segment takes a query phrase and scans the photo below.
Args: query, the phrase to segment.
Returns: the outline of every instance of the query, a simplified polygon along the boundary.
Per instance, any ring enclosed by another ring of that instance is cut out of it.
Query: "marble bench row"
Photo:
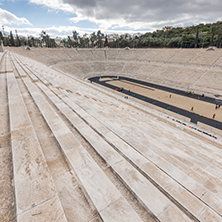
[[[205,209],[205,214],[207,211],[208,213],[211,212],[212,213],[209,209]],[[40,83],[38,83],[38,86],[39,84],[41,85]],[[203,217],[204,213],[202,214]],[[82,132],[83,134],[84,132]],[[53,87],[53,86],[52,86]],[[81,127],[80,127],[81,128]],[[209,212],[208,211],[209,211]],[[198,215],[198,214],[197,214]],[[200,216],[200,215],[199,216]]]

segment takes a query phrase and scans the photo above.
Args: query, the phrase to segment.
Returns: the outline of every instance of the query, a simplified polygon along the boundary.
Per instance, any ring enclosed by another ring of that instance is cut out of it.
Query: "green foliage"
[[[139,37],[132,38],[127,35],[121,36],[117,39],[113,41],[108,41],[107,35],[105,35],[99,30],[90,34],[89,36],[86,34],[81,37],[78,32],[74,30],[72,33],[72,37],[68,35],[68,38],[63,40],[64,47],[82,47],[80,48],[96,47],[100,48],[102,47],[119,48],[119,47],[123,48],[127,47],[134,48],[142,48],[153,47],[158,48],[162,47],[175,48],[199,48],[204,47],[215,46],[221,49],[222,43],[222,21],[217,22],[212,24],[200,24],[195,26],[185,27],[177,27],[167,31],[161,30],[157,30],[153,32],[148,32],[143,35]],[[50,38],[50,36],[43,30],[41,33],[39,38],[29,37],[28,38],[16,36],[16,40],[10,32],[10,36],[4,37],[0,31],[0,38],[3,42],[5,46],[20,46],[27,45],[33,47],[39,46],[44,47],[57,47],[54,39]]]
[[[95,34],[95,32],[94,32],[90,35],[90,39],[91,47],[94,47],[96,43],[97,37]]]
[[[190,91],[185,91],[185,94],[188,95],[194,95],[194,92]]]
[[[14,38],[11,30],[10,33],[10,46],[15,46],[15,43]]]
[[[21,44],[18,34],[16,36],[16,46],[21,46]]]
[[[120,48],[121,47],[127,47],[125,46],[132,47],[167,47],[171,48],[175,47],[180,48],[178,47],[187,48],[196,48],[214,46],[221,48],[222,42],[222,21],[217,22],[212,24],[199,24],[199,25],[182,28],[183,27],[177,27],[167,31],[157,30],[151,33],[151,32],[146,33],[138,38],[138,40],[135,45],[134,40],[127,40],[120,38],[113,42],[108,44],[109,47],[117,47],[118,44]]]
[[[0,40],[3,40],[4,39],[1,31],[0,33]]]
[[[42,46],[44,46],[48,48],[51,48],[56,46],[55,41],[54,39],[51,39],[49,35],[43,30],[40,35],[40,46],[44,47]],[[28,42],[28,45],[33,46],[29,44],[32,44],[30,43],[32,42]]]

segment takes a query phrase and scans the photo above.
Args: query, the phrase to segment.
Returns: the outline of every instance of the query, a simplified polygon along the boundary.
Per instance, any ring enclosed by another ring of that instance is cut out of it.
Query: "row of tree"
[[[106,35],[99,30],[98,29],[97,33],[93,32],[91,35],[85,34],[81,37],[77,31],[73,31],[72,39],[69,35],[68,38],[69,39],[64,39],[63,42],[65,47],[74,47],[87,48],[92,47],[90,48],[98,47],[100,48],[108,46],[108,42],[107,35]]]
[[[45,47],[51,47],[49,48],[57,47],[57,46],[54,39],[49,36],[45,31],[42,31],[39,38],[35,38],[31,36],[30,36],[27,38],[19,36],[18,36],[17,32],[15,37],[10,31],[10,35],[3,35],[1,31],[0,33],[0,39],[3,42],[4,46],[16,47],[23,46],[38,47],[36,46]]]
[[[65,47],[71,47],[90,48],[96,47],[100,48],[104,47],[117,48],[131,47],[131,48],[154,47],[173,47],[192,48],[196,48],[212,46],[216,46],[221,49],[222,43],[222,22],[219,22],[211,24],[200,24],[196,26],[192,26],[184,28],[180,27],[174,28],[166,31],[162,30],[157,30],[153,32],[148,32],[145,34],[134,38],[121,36],[114,40],[109,40],[107,36],[99,30],[96,34],[94,31],[91,35],[86,34],[81,37],[77,31],[73,31],[72,36],[68,36],[67,39],[63,39],[59,44],[44,31],[42,31],[39,38],[29,37],[27,38],[23,37],[19,37],[17,33],[14,37],[11,31],[9,36],[3,36],[0,31],[0,38],[4,43],[5,46],[17,46],[26,45],[30,46],[51,47],[58,47],[62,45]]]
[[[37,38],[30,36],[27,38],[18,36],[17,32],[15,37],[10,31],[10,35],[3,35],[1,31],[0,34],[0,38],[5,46],[20,47],[18,46],[43,47],[52,48],[59,47],[62,45],[65,47],[70,47],[68,48],[75,47],[87,48],[92,47],[106,47],[107,42],[108,44],[107,38],[100,30],[96,33],[94,32],[88,36],[88,34],[85,34],[81,37],[77,31],[73,31],[73,33],[72,37],[70,36],[69,35],[67,39],[60,40],[62,41],[56,43],[55,39],[52,38],[43,30],[40,35],[41,36]]]
[[[166,31],[162,30],[158,30],[153,32],[149,32],[139,37],[132,39],[127,40],[123,38],[118,39],[115,41],[108,44],[109,47],[165,47],[169,47],[196,48],[212,46],[217,46],[215,47],[221,48],[222,44],[222,22],[218,22],[211,24],[200,24],[196,26],[192,26],[183,28],[179,27],[170,29]]]

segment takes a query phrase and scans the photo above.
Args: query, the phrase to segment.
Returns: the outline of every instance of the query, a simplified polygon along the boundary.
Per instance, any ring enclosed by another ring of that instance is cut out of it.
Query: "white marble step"
[[[1,58],[0,65],[0,74],[3,73],[7,72],[6,71],[6,65],[5,54],[3,54]]]
[[[23,80],[31,95],[43,116],[54,135],[68,161],[73,168],[76,173],[78,178],[82,185],[86,195],[88,196],[103,219],[105,221],[110,221],[110,215],[112,215],[116,218],[118,218],[117,221],[140,221],[139,217],[127,202],[105,174],[88,153],[79,141],[75,137],[60,117],[56,113],[50,105],[41,94],[41,93],[35,85],[27,79]]]
[[[34,221],[35,214],[38,215],[39,220],[44,220],[48,217],[48,220],[67,221],[62,207],[53,183],[44,155],[42,151],[23,100],[15,78],[13,73],[7,73],[7,83],[10,125],[11,135],[11,142],[13,161],[13,166],[15,185],[16,208],[17,216],[17,221]],[[42,215],[43,210],[46,212]]]
[[[12,72],[13,72],[12,66],[9,56],[9,52],[7,52],[6,55],[6,71],[7,73]]]
[[[126,158],[133,162],[136,166],[142,170],[147,176],[161,187],[165,189],[165,193],[175,199],[183,208],[187,210],[197,218],[199,218],[206,211],[212,212],[208,216],[216,215],[204,202],[200,201],[198,197],[175,181],[175,180],[161,170],[154,164],[150,161],[144,157],[132,147],[130,146],[122,140],[115,134],[94,118],[78,106],[71,100],[68,97],[62,96],[60,91],[52,87],[50,87],[56,94],[62,98],[64,102],[65,102],[97,131],[102,135],[122,153],[124,154]],[[85,138],[109,164],[111,167],[121,161],[121,159],[116,157],[115,151],[110,148],[105,148],[108,146],[99,140],[101,140],[92,130],[90,131],[78,117],[73,117],[73,114],[66,113],[66,111],[63,111],[64,115],[69,119],[78,130]],[[53,97],[51,94],[50,98],[56,105],[56,97],[53,101]],[[46,87],[40,87],[44,90],[45,94],[48,90],[44,88]],[[61,112],[63,107],[60,107]],[[117,168],[117,174],[118,172],[118,166]],[[50,95],[49,91],[47,94]]]
[[[216,191],[208,189],[211,187],[206,184],[202,184],[202,181],[195,180],[189,175],[190,171],[186,172],[186,169],[179,169],[177,165],[168,161],[163,158],[158,154],[148,147],[152,146],[154,150],[154,148],[161,145],[158,141],[149,142],[151,139],[147,133],[148,140],[144,142],[142,136],[140,140],[136,140],[133,138],[140,138],[139,135],[144,132],[138,130],[143,130],[137,127],[137,135],[135,130],[134,132],[134,137],[122,128],[120,127],[127,124],[126,120],[122,119],[117,120],[116,118],[114,123],[113,119],[108,117],[106,114],[100,113],[87,105],[83,106],[92,115],[97,119],[104,124],[117,135],[121,135],[121,137],[136,149],[148,159],[153,162],[161,168],[168,174],[182,185],[188,189],[203,200],[219,213],[222,212],[221,205],[222,207],[222,199],[220,198],[222,191],[215,183],[217,189]],[[201,194],[207,194],[208,198],[204,197],[206,196]],[[192,167],[190,167],[190,168],[192,172]]]
[[[26,77],[27,75],[27,74],[22,68],[17,61],[17,60],[13,54],[12,58],[13,64],[17,71],[19,76],[22,77]]]
[[[65,85],[65,81],[63,81],[64,79],[61,80],[64,82],[63,85],[64,83]],[[87,102],[88,102],[88,101],[87,100]],[[104,108],[105,108],[105,107],[104,106]]]
[[[84,137],[94,148],[113,169],[119,177],[134,194],[144,205],[148,209],[157,217],[162,214],[166,214],[165,210],[171,209],[173,207],[167,208],[172,205],[173,205],[164,195],[134,168],[117,152],[93,130],[81,119],[74,113],[63,104],[48,88],[43,85],[39,83],[38,85],[42,90],[57,107],[64,115],[77,129]],[[178,208],[174,208],[174,214],[176,218],[187,218]],[[174,217],[171,217],[171,220],[175,222]],[[170,218],[165,218],[164,221],[166,221]],[[133,174],[132,178],[128,177]]]

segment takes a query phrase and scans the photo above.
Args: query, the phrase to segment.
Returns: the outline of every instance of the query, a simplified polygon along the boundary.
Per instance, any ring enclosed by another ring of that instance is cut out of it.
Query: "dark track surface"
[[[146,102],[162,108],[170,110],[172,112],[177,113],[183,116],[190,118],[192,123],[195,123],[200,122],[215,128],[222,130],[222,122],[212,119],[207,118],[191,112],[163,102],[156,100],[150,98],[136,93],[132,91],[124,90],[124,89],[120,92],[128,96],[132,96],[135,98],[142,100]],[[119,79],[117,80],[125,80],[134,83],[142,85],[158,89],[172,93],[192,98],[193,99],[201,100],[205,102],[214,104],[218,104],[218,101],[213,98],[209,97],[206,97],[202,98],[201,95],[195,94],[191,95],[187,94],[183,91],[151,83],[129,78],[127,77],[118,77]],[[114,90],[119,87],[113,86],[103,81],[99,81],[100,77],[91,77],[93,78],[89,78],[89,80],[96,83],[104,86]],[[117,78],[117,76],[102,76],[102,78]]]

